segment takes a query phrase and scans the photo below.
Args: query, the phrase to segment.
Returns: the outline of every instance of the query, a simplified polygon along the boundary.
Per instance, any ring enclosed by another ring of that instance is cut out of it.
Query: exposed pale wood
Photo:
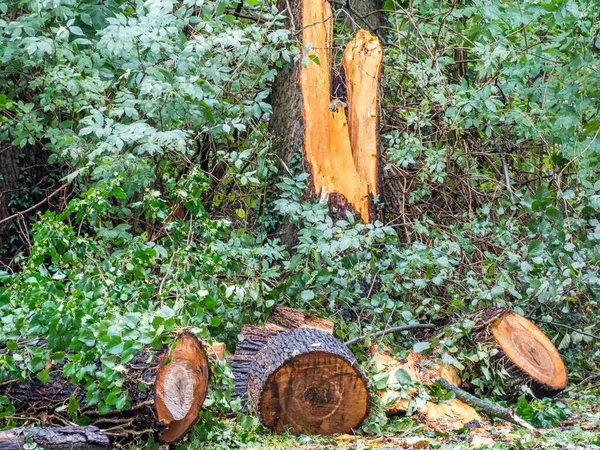
[[[389,377],[395,377],[396,370],[401,369],[406,371],[413,381],[426,385],[430,385],[442,377],[451,381],[456,385],[460,385],[461,381],[457,371],[453,366],[448,366],[427,356],[409,351],[406,359],[398,359],[390,355],[384,347],[378,351],[377,346],[372,346],[371,351],[376,368],[387,373]],[[447,432],[462,428],[468,423],[473,421],[482,422],[483,418],[478,414],[474,408],[457,399],[453,399],[439,404],[431,400],[418,410],[430,427],[443,432]],[[407,392],[406,398],[398,398],[399,393],[391,389],[388,389],[377,393],[385,407],[386,414],[393,415],[406,412],[409,408],[411,400],[418,394],[418,389],[411,389]]]
[[[363,183],[367,184],[369,192],[373,195],[379,194],[378,187],[378,84],[381,70],[382,54],[382,47],[378,39],[365,30],[359,30],[354,40],[348,44],[344,53],[343,62],[346,77],[348,112],[348,124],[351,145],[355,166]]]
[[[348,433],[360,426],[369,411],[369,393],[366,380],[356,363],[354,356],[343,344],[328,333],[314,328],[299,328],[276,335],[257,356],[251,364],[248,379],[248,390],[250,402],[264,425],[276,432],[283,432],[287,430],[295,434],[309,433],[314,434],[327,434]]]
[[[304,150],[311,169],[315,192],[318,196],[333,199],[345,208],[348,202],[361,216],[364,221],[370,221],[371,215],[369,196],[377,194],[377,113],[376,109],[378,82],[382,53],[380,43],[366,31],[362,31],[346,50],[345,59],[349,75],[347,85],[352,90],[350,106],[354,132],[351,138],[345,109],[340,102],[332,103],[331,98],[332,34],[332,14],[328,1],[317,0],[302,3],[301,9],[303,49],[310,46],[310,51],[302,56],[309,62],[300,71],[300,85],[302,93],[302,106],[304,122]],[[354,152],[353,145],[358,147]]]
[[[512,409],[506,408],[484,401],[461,389],[441,377],[437,382],[445,389],[453,392],[458,399],[471,406],[479,408],[483,413],[491,417],[495,417],[528,429],[532,434],[539,435],[539,431],[534,427],[518,416]]]
[[[538,397],[551,397],[556,395],[566,388],[568,380],[566,368],[557,349],[546,335],[529,320],[512,311],[506,310],[488,311],[480,321],[485,324],[475,338],[479,341],[490,343],[498,348],[498,352],[494,359],[509,375],[505,381],[507,388],[512,391],[512,395],[519,395],[519,386],[527,384]]]
[[[96,427],[92,426],[66,426],[68,427],[46,428],[37,428],[31,427],[14,429],[0,432],[0,450],[20,450],[30,440],[39,448],[47,450],[108,450],[110,447],[110,439]]]
[[[158,419],[166,425],[166,430],[158,437],[161,441],[170,443],[175,441],[187,433],[190,427],[197,421],[199,412],[205,400],[210,373],[207,354],[199,340],[192,333],[182,333],[176,341],[170,353],[165,353],[161,356],[156,374],[155,402]]]

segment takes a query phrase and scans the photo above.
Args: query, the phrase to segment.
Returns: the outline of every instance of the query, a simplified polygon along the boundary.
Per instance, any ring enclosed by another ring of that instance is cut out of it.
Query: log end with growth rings
[[[507,370],[511,378],[507,381],[509,386],[529,385],[534,393],[540,397],[552,397],[566,388],[568,380],[566,368],[557,349],[550,340],[539,328],[526,318],[514,312],[508,312],[490,324],[490,330],[502,353],[508,359]]]
[[[156,410],[159,420],[165,423],[167,430],[158,438],[164,442],[173,442],[183,436],[196,421],[206,395],[210,375],[208,358],[201,343],[192,333],[183,332],[178,337],[171,351],[162,356],[159,365],[156,376]]]
[[[369,393],[366,379],[358,367],[352,353],[340,342],[329,334],[321,330],[310,328],[298,328],[281,334],[273,338],[257,356],[250,367],[248,381],[248,390],[250,401],[263,424],[276,432],[290,431],[295,434],[325,434],[348,433],[360,426],[369,411]]]

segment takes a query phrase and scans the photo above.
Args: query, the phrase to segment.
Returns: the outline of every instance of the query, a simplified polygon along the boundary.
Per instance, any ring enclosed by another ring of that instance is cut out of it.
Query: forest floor
[[[377,436],[357,435],[342,435],[331,437],[276,435],[268,433],[258,433],[243,437],[229,431],[222,435],[223,440],[217,439],[197,446],[190,442],[186,449],[209,448],[214,449],[245,448],[259,450],[283,450],[292,449],[307,450],[352,449],[357,450],[382,449],[438,449],[442,450],[479,448],[484,449],[600,449],[600,390],[573,391],[563,398],[550,403],[545,403],[543,408],[533,403],[525,415],[530,422],[538,425],[540,436],[534,436],[528,431],[497,420],[492,426],[489,422],[479,428],[463,429],[448,433],[444,433],[434,430],[421,421],[418,415],[410,417],[392,417],[381,432]]]

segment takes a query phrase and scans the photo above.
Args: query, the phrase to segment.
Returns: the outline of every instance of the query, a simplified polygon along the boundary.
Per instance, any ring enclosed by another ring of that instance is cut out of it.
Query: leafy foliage
[[[387,26],[380,33],[386,44],[381,133],[384,149],[384,214],[372,224],[362,224],[350,214],[339,220],[324,204],[306,200],[307,175],[279,164],[275,144],[268,132],[269,90],[277,71],[294,61],[299,52],[278,11],[270,2],[251,0],[239,5],[229,0],[70,1],[0,1],[0,111],[0,140],[14,146],[41,146],[60,175],[60,205],[37,219],[30,231],[29,247],[0,272],[0,380],[47,376],[47,361],[64,362],[64,374],[86,386],[88,402],[105,411],[130,405],[121,387],[124,364],[144,345],[159,347],[179,327],[189,327],[204,338],[225,340],[231,349],[242,323],[261,321],[275,303],[298,307],[334,319],[340,340],[414,321],[434,322],[447,329],[422,351],[441,343],[448,361],[471,375],[472,384],[487,394],[502,394],[502,383],[485,370],[489,355],[482,348],[466,349],[460,344],[473,326],[468,314],[482,307],[507,305],[539,321],[562,351],[574,380],[597,372],[600,355],[597,332],[600,293],[599,134],[598,10],[593,0],[479,0],[442,4],[434,0],[385,1]],[[235,433],[205,411],[191,441],[197,443],[219,436],[233,446],[251,442],[258,425],[242,414]],[[536,416],[522,403],[520,413],[541,425],[561,419],[562,409]],[[292,249],[281,244],[282,222],[295,225],[298,239]],[[226,388],[207,402],[211,412],[231,406]],[[13,425],[11,404],[0,398],[0,415]],[[371,419],[364,430],[376,432],[386,423]],[[231,375],[220,366],[220,382],[227,388]],[[387,336],[410,348],[409,336]],[[349,30],[338,24],[341,40]]]

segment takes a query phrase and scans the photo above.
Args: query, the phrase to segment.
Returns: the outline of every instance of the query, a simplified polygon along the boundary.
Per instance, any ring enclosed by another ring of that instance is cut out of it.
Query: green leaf
[[[36,375],[37,379],[43,383],[47,383],[50,382],[51,378],[49,374],[49,370],[47,369],[44,370],[40,372]]]
[[[311,290],[304,290],[303,292],[302,290],[301,296],[302,300],[306,301],[310,301],[314,299],[315,297],[315,293]]]

